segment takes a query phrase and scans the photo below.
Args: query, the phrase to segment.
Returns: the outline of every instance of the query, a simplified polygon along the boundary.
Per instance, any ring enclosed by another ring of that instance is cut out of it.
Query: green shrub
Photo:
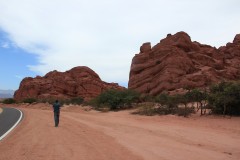
[[[163,106],[167,106],[167,108],[175,108],[177,107],[179,102],[177,101],[179,100],[178,96],[171,96],[167,94],[163,93],[155,97],[155,102],[159,103]]]
[[[189,108],[187,105],[190,100],[190,98],[188,94],[180,95],[173,95],[171,96],[165,93],[163,93],[155,97],[155,103],[142,103],[145,104],[141,106],[134,114],[146,115],[150,116],[155,115],[162,115],[175,114],[180,116],[184,116],[186,117],[192,113],[194,113],[194,108]],[[181,104],[185,105],[184,106],[184,108],[177,107]]]
[[[212,112],[216,114],[220,114],[227,115],[225,114],[234,115],[240,115],[240,83],[238,82],[221,82],[221,83],[214,85],[210,87],[210,92],[208,98],[209,105],[212,106]]]
[[[70,101],[71,104],[75,104],[79,105],[83,103],[84,99],[81,97],[74,97],[76,98],[71,98]]]
[[[154,102],[155,101],[155,97],[154,97],[150,95],[145,94],[141,94],[139,98],[139,101],[142,102]]]
[[[182,116],[186,117],[191,114],[194,113],[194,108],[182,108],[178,107],[168,108],[170,107],[166,105],[162,105],[155,103],[142,103],[139,108],[131,114],[137,114],[150,116],[159,115],[168,115],[170,114],[175,115]]]
[[[16,103],[15,99],[11,98],[6,98],[8,99],[4,99],[2,102],[2,103],[7,104],[11,104]]]
[[[90,104],[92,104],[96,109],[103,108],[109,108],[110,110],[123,109],[132,107],[132,103],[137,102],[139,99],[139,94],[136,92],[131,90],[125,89],[127,90],[117,90],[112,89],[105,91],[102,93],[97,97],[91,100]]]
[[[38,101],[34,98],[27,98],[25,99],[21,102],[26,103],[30,103],[30,104]]]

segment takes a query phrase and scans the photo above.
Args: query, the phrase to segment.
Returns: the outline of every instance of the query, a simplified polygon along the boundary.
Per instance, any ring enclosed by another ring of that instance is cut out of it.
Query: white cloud
[[[84,65],[88,66],[98,73],[103,80],[110,82],[119,82],[126,83],[128,80],[130,66],[132,58],[135,54],[139,52],[139,48],[142,43],[149,41],[154,45],[169,33],[174,33],[182,30],[188,32],[192,39],[203,43],[207,43],[215,46],[219,46],[233,40],[235,34],[239,33],[240,23],[239,19],[240,15],[240,4],[238,0],[211,0],[194,1],[188,0],[171,0],[167,1],[161,0],[144,0],[140,1],[134,0],[104,0],[100,1],[94,0],[24,0],[20,1],[16,0],[0,1],[0,27],[9,34],[10,40],[19,47],[38,56],[39,65],[29,66],[29,69],[43,74],[55,69],[62,71],[68,70],[76,66]]]
[[[10,46],[8,42],[3,42],[1,45],[2,48],[8,49]]]

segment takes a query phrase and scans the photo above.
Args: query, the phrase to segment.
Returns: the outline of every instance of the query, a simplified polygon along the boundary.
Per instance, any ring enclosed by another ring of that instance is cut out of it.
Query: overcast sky
[[[232,41],[235,35],[240,32],[240,0],[140,0],[49,0],[0,0],[0,70],[1,74],[0,81],[0,89],[17,89],[22,78],[30,76],[43,75],[52,70],[65,71],[77,66],[87,66],[94,70],[105,82],[116,82],[122,85],[127,86],[131,61],[134,55],[139,52],[139,48],[143,42],[151,42],[152,46],[157,43],[169,33],[174,34],[179,31],[185,31],[190,35],[192,40],[218,47]]]

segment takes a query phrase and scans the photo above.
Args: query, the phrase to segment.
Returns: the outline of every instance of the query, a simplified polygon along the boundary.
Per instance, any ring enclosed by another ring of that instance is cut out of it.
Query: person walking
[[[60,111],[60,104],[58,100],[57,99],[53,105],[54,119],[55,123],[55,127],[58,127],[59,123]]]

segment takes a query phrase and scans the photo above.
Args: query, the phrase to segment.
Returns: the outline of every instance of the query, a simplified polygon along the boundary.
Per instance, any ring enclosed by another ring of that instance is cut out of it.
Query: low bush
[[[133,114],[137,114],[149,116],[160,115],[166,115],[170,114],[175,115],[182,116],[186,117],[193,113],[194,113],[194,108],[190,107],[192,108],[186,107],[188,108],[176,107],[170,107],[166,105],[161,105],[157,103],[142,103],[137,110],[132,113]]]
[[[139,99],[139,94],[136,92],[128,89],[124,90],[117,90],[111,89],[102,93],[97,97],[91,100],[90,104],[98,110],[102,108],[108,108],[111,110],[123,109],[130,108],[132,107],[132,103],[137,102]]]
[[[27,98],[25,99],[21,102],[26,103],[30,103],[30,104],[38,101],[34,98]]]
[[[79,105],[83,103],[84,99],[81,97],[74,97],[76,98],[71,98],[70,101],[71,104],[74,104]]]
[[[159,103],[163,106],[168,106],[166,107],[170,109],[172,108],[176,108],[179,103],[179,98],[178,94],[177,96],[171,96],[167,94],[163,93],[155,97],[155,102]]]
[[[193,113],[195,113],[195,111],[194,107],[190,107],[184,108],[178,107],[175,112],[175,114],[179,115],[177,116],[182,116],[186,117]]]
[[[4,99],[2,102],[2,103],[7,104],[11,104],[16,103],[15,99],[11,98],[6,98],[8,99]]]

